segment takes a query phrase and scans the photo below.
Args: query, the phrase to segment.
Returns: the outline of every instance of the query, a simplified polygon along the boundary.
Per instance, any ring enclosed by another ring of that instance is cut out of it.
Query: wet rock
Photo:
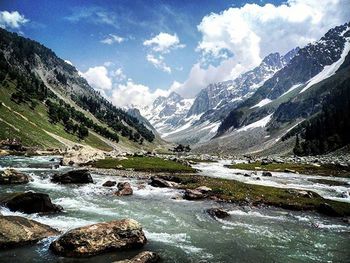
[[[327,203],[322,203],[324,204],[320,204],[317,210],[320,213],[330,216],[340,216],[340,215],[332,206]]]
[[[119,220],[94,224],[74,229],[67,232],[51,243],[50,248],[55,254],[63,256],[74,257],[90,256],[99,254],[105,252],[129,249],[140,248],[146,244],[147,240],[140,224],[136,221],[132,219],[126,219],[122,220]]]
[[[58,231],[48,226],[32,220],[23,217],[15,216],[0,216],[0,249],[5,249],[17,247],[35,243],[46,237],[58,235],[59,233]]]
[[[189,200],[197,200],[202,199],[206,197],[206,195],[199,191],[198,190],[186,189],[184,195],[184,199]]]
[[[265,172],[262,172],[262,176],[271,177],[272,175],[272,173],[267,171],[263,171]]]
[[[157,177],[155,177],[151,178],[151,180],[150,185],[154,187],[167,188],[165,187],[170,188],[177,187],[178,185],[178,183],[165,180]]]
[[[119,184],[118,182],[117,188],[118,186],[118,190],[115,194],[118,196],[122,196],[131,195],[133,194],[133,189],[131,187],[130,183],[126,182],[120,182]]]
[[[116,185],[116,181],[107,181],[101,186],[108,187],[112,187]]]
[[[251,177],[251,174],[245,173],[244,176],[247,177]]]
[[[231,215],[228,212],[220,208],[209,208],[211,209],[207,209],[207,213],[213,217],[215,217],[220,218],[220,219],[229,217]]]
[[[52,182],[64,184],[82,184],[93,183],[93,181],[89,171],[86,169],[83,169],[79,170],[73,170],[63,174],[54,174],[51,179]]]
[[[133,257],[135,258],[124,260],[112,262],[115,263],[156,263],[160,261],[160,258],[158,254],[150,251],[144,251]]]
[[[16,193],[8,193],[0,195],[0,205],[7,207],[10,211],[18,211],[29,214],[32,213],[41,213],[43,214],[59,212],[63,210],[61,206],[53,204],[50,199],[49,195],[43,193],[25,192],[18,192]]]
[[[200,191],[202,193],[207,193],[212,191],[212,189],[206,186],[201,186],[199,187],[198,187],[194,190]]]
[[[1,174],[0,175],[0,185],[11,184],[24,184],[28,183],[31,179],[28,175],[24,174],[13,169],[7,169]]]

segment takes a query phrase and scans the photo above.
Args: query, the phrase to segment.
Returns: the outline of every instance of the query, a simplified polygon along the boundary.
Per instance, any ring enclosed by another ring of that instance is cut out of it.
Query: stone
[[[150,185],[154,187],[166,188],[166,187],[170,188],[177,187],[178,185],[178,183],[169,181],[156,177],[152,177],[151,180]]]
[[[113,262],[114,263],[156,263],[160,261],[160,256],[156,253],[149,251],[144,251],[140,253],[133,258],[131,259],[122,260]]]
[[[290,169],[287,168],[283,170],[285,171],[283,172],[288,173],[298,173],[294,170]]]
[[[6,193],[0,195],[0,205],[7,207],[11,211],[17,211],[29,214],[34,213],[39,213],[43,214],[54,213],[62,211],[63,209],[61,206],[53,204],[50,199],[49,195],[43,193],[27,192],[19,192],[15,193]]]
[[[117,188],[118,186],[118,190],[115,194],[118,196],[122,196],[131,195],[133,194],[133,189],[131,187],[130,183],[126,182],[120,182],[119,184],[118,182]]]
[[[202,199],[206,197],[206,195],[199,191],[198,190],[186,189],[184,195],[184,199],[189,200],[197,200]]]
[[[251,174],[246,173],[245,172],[244,177],[251,177]]]
[[[212,189],[206,186],[201,186],[199,187],[198,187],[194,190],[200,191],[202,193],[207,193],[212,191]]]
[[[146,244],[147,240],[140,224],[136,221],[132,219],[122,219],[124,220],[119,220],[94,224],[70,230],[51,243],[50,248],[57,255],[69,257],[80,257],[96,255],[105,252],[140,248]]]
[[[1,174],[0,175],[0,185],[15,184],[24,184],[28,183],[31,179],[29,176],[23,173],[17,171],[13,169],[5,169],[3,173]]]
[[[330,216],[340,216],[340,215],[332,206],[327,203],[323,203],[321,204],[320,204],[317,210],[320,213]]]
[[[63,174],[54,174],[51,179],[51,181],[55,183],[66,184],[82,184],[93,183],[93,181],[89,171],[86,169],[81,169],[79,170],[73,170]]]
[[[207,209],[207,213],[213,217],[215,217],[220,218],[220,219],[229,217],[231,215],[228,212],[220,208],[209,208],[211,209]]]
[[[29,219],[23,217],[15,216],[0,216],[0,249],[7,249],[36,243],[42,239],[52,236],[55,236],[59,234],[59,232],[51,227]]]
[[[116,185],[116,181],[107,181],[101,186],[108,187],[112,187]]]
[[[272,175],[272,173],[267,171],[263,171],[265,172],[262,172],[262,176],[271,177]]]
[[[263,159],[261,162],[261,165],[265,165],[272,164],[272,160],[267,159]]]

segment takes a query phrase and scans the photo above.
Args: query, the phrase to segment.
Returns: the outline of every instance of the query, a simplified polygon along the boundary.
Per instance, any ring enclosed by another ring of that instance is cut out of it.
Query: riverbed
[[[232,204],[221,204],[211,201],[189,201],[178,199],[182,194],[181,190],[157,188],[148,185],[146,179],[125,178],[92,172],[94,183],[82,186],[70,185],[59,185],[50,182],[50,175],[72,169],[72,167],[61,167],[54,169],[59,159],[51,156],[47,157],[0,157],[0,171],[10,166],[31,175],[34,180],[27,185],[7,186],[0,186],[0,193],[30,190],[49,194],[53,202],[64,207],[65,213],[45,216],[23,214],[11,212],[4,208],[0,208],[0,212],[5,215],[18,215],[30,218],[64,231],[77,227],[99,222],[129,218],[139,221],[143,226],[148,242],[143,249],[158,252],[165,262],[347,262],[350,257],[350,225],[345,223],[339,218],[328,217],[309,212],[296,212],[274,208],[265,208],[239,207]],[[55,238],[49,238],[36,245],[0,251],[0,262],[108,262],[133,256],[141,251],[115,252],[78,260],[54,256],[48,249],[48,244]],[[223,177],[227,175],[231,179],[250,180],[254,183],[278,184],[283,187],[282,179],[274,178],[264,179],[259,181],[239,175],[235,178],[234,171],[225,171],[222,162],[196,165],[202,175]],[[134,195],[121,197],[111,195],[117,189],[101,187],[106,180],[129,181],[134,189]],[[210,217],[204,210],[214,207],[222,207],[228,210],[232,217],[224,220]],[[326,189],[312,189],[326,197],[334,198],[332,188]],[[288,178],[286,180],[291,184],[296,179]],[[294,184],[299,188],[301,184],[299,182]]]

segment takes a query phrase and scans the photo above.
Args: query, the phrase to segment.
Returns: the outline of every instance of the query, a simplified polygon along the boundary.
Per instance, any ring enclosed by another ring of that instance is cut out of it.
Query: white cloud
[[[26,23],[30,21],[27,19],[17,11],[10,12],[6,11],[1,11],[0,14],[0,27],[3,28],[17,29],[19,28]]]
[[[100,90],[110,90],[112,87],[112,81],[109,77],[107,68],[103,66],[95,66],[97,67],[92,67],[88,69],[85,73],[81,73],[81,74],[88,82],[93,88]]]
[[[110,34],[102,40],[100,42],[104,44],[113,45],[111,44],[116,43],[118,44],[123,42],[124,40],[125,42],[125,38],[121,37],[117,35],[111,34]]]
[[[350,15],[350,0],[290,0],[278,6],[271,4],[260,6],[256,4],[246,4],[239,8],[232,7],[218,14],[212,13],[204,17],[197,27],[202,36],[196,50],[201,52],[204,63],[198,63],[194,64],[186,81],[179,86],[175,90],[185,97],[192,97],[209,84],[214,82],[232,79],[259,64],[262,58],[270,53],[278,51],[283,54],[297,46],[301,47],[321,37],[331,28],[349,21]],[[213,58],[221,62],[216,66],[209,65],[206,69],[202,64],[208,64]]]
[[[140,84],[135,83],[130,79],[124,84],[120,84],[112,91],[111,100],[113,104],[119,107],[130,106],[132,105],[141,108],[152,103],[157,96],[164,96],[168,95],[168,91],[158,89],[153,92],[147,86]]]
[[[164,72],[171,73],[171,69],[169,66],[168,67],[164,61],[164,57],[160,55],[157,58],[155,55],[151,54],[147,54],[146,59],[157,68],[163,70]]]
[[[126,75],[123,72],[122,68],[117,68],[116,70],[112,71],[111,75],[113,76],[115,80],[119,82],[124,80],[126,79]]]
[[[170,52],[171,49],[184,48],[185,46],[184,44],[180,44],[180,40],[176,34],[172,35],[167,33],[161,32],[156,36],[150,39],[143,42],[143,45],[146,46],[151,47],[153,51],[157,52],[166,53]]]

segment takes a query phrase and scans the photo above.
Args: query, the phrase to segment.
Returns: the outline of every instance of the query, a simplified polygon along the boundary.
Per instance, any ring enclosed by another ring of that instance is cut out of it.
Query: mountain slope
[[[81,77],[76,69],[59,58],[49,49],[34,41],[0,29],[0,90],[2,94],[0,99],[2,104],[0,117],[4,125],[0,133],[0,139],[5,139],[13,135],[21,139],[29,145],[36,145],[40,147],[62,147],[69,142],[73,143],[77,142],[98,148],[110,150],[114,148],[124,149],[137,148],[139,144],[144,143],[150,145],[154,138],[154,134],[135,118],[115,107],[89,86],[85,79]],[[28,123],[28,131],[23,127],[23,123]],[[16,116],[17,122],[12,119],[7,116]]]

